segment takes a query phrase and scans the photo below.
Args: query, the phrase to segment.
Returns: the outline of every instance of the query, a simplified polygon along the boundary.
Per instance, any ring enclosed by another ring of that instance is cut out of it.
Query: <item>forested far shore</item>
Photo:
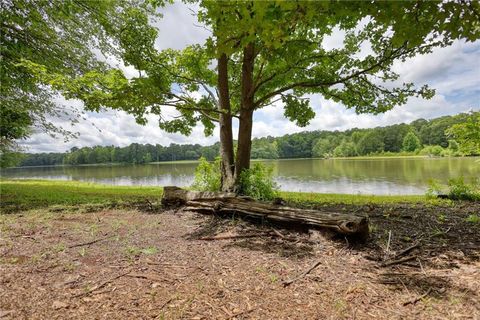
[[[458,124],[477,121],[480,116],[480,112],[463,113],[453,116],[444,116],[430,120],[420,119],[414,121],[409,124],[405,123],[369,129],[352,129],[344,131],[314,131],[289,134],[279,137],[266,137],[253,139],[251,158],[256,159],[317,158],[368,156],[373,155],[416,155],[451,156],[480,155],[480,149],[476,143],[470,144],[463,143],[449,133],[449,129]],[[210,146],[202,146],[198,144],[172,144],[168,146],[133,143],[127,147],[101,146],[74,148],[64,153],[36,153],[20,155],[19,166],[72,165],[114,163],[124,163],[139,164],[164,161],[196,160],[202,157],[213,161],[219,154],[220,143],[216,143]]]

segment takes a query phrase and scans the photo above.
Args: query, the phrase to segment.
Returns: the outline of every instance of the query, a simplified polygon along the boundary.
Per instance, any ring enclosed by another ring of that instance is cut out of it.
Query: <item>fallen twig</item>
[[[89,294],[92,293],[92,292],[102,288],[106,285],[120,278],[129,274],[131,272],[129,271],[120,274],[108,280],[101,283],[102,284],[97,285],[86,291],[79,294],[73,296],[73,298],[76,298],[84,296]]]
[[[420,246],[420,243],[418,242],[412,245],[413,246],[408,247],[405,249],[394,255],[392,258],[397,258],[408,253],[414,249]]]
[[[110,236],[93,240],[88,242],[76,244],[68,246],[68,248],[72,248],[85,246],[89,245],[105,240],[109,239],[114,237],[114,235],[112,235]]]
[[[419,301],[423,299],[427,296],[429,295],[432,290],[433,289],[429,288],[426,293],[411,300],[404,302],[403,305],[404,306],[411,304],[414,304]]]
[[[278,231],[279,230],[273,229],[271,230],[279,237],[283,239],[285,239],[285,236]]]
[[[319,261],[315,262],[311,267],[298,276],[292,279],[283,281],[282,283],[284,286],[285,287],[300,279],[304,277],[321,264],[321,263],[320,259]]]
[[[160,282],[165,281],[171,283],[175,282],[169,279],[156,277],[155,275],[147,274],[130,273],[125,276],[129,277],[143,279],[147,280]]]
[[[416,259],[418,257],[416,256],[410,256],[408,257],[402,258],[400,259],[387,261],[381,264],[382,267],[385,267],[397,264],[401,264],[401,263]]]

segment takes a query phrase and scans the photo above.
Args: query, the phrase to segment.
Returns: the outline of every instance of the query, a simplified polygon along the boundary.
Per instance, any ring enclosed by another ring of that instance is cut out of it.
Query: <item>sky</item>
[[[455,41],[450,47],[438,48],[428,55],[419,56],[394,65],[394,70],[399,73],[401,82],[414,82],[419,86],[427,84],[436,90],[436,95],[430,100],[412,98],[404,105],[379,115],[363,114],[358,115],[352,110],[348,110],[342,105],[315,95],[310,96],[310,104],[316,113],[315,117],[306,128],[300,128],[285,118],[281,104],[277,103],[257,111],[254,115],[253,137],[276,136],[302,131],[323,130],[345,130],[351,128],[368,128],[410,122],[419,118],[429,119],[445,115],[451,115],[471,110],[480,111],[480,40],[470,44],[463,41]],[[100,113],[86,113],[79,123],[72,127],[67,119],[52,119],[55,124],[78,133],[78,138],[65,141],[63,137],[54,137],[42,132],[35,133],[27,140],[20,142],[27,152],[64,152],[73,147],[82,147],[100,145],[126,146],[133,143],[169,145],[171,143],[183,144],[190,143],[198,143],[202,145],[210,145],[219,140],[218,129],[209,137],[205,137],[201,124],[194,128],[190,136],[164,132],[158,126],[158,118],[152,115],[148,117],[148,123],[144,126],[136,124],[134,118],[124,112],[108,110]],[[164,17],[156,24],[160,32],[155,45],[159,49],[171,48],[181,49],[190,44],[201,43],[209,36],[208,31],[199,25],[192,12],[196,8],[182,3],[175,3],[162,9]],[[337,30],[322,43],[325,47],[341,46],[343,33]],[[67,100],[59,97],[56,102],[67,107],[81,108],[81,101]],[[128,77],[136,74],[135,70],[119,65]],[[234,123],[234,134],[236,137],[238,124]]]

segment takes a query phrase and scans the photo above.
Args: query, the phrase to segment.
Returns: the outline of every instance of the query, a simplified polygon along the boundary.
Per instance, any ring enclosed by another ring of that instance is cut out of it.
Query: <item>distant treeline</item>
[[[352,129],[345,131],[316,131],[288,134],[281,137],[267,137],[253,139],[251,157],[255,159],[302,158],[321,157],[347,157],[373,155],[407,154],[421,154],[439,156],[452,156],[461,155],[458,149],[458,144],[446,135],[445,130],[455,124],[464,122],[469,117],[478,116],[478,112],[466,114],[464,113],[453,116],[446,116],[430,120],[419,119],[409,124],[400,124],[370,129]],[[67,153],[49,153],[25,154],[19,166],[59,165],[64,164],[71,165],[113,163],[126,163],[139,164],[157,161],[195,160],[204,157],[209,160],[213,160],[219,153],[219,143],[209,146],[187,144],[183,145],[175,144],[168,146],[134,143],[126,147],[101,146],[78,148],[73,148]],[[479,154],[480,150],[474,150],[468,155]]]

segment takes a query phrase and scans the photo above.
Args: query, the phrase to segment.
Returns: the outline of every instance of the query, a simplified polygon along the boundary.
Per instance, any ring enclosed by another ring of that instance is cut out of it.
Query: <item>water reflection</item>
[[[430,179],[435,179],[445,183],[452,177],[480,177],[480,158],[402,158],[400,159],[371,159],[365,160],[313,159],[275,160],[263,161],[268,165],[273,166],[275,177],[282,190],[329,193],[394,194],[423,194]],[[0,175],[5,178],[75,180],[117,185],[130,185],[161,186],[168,185],[187,186],[191,184],[196,163],[165,163],[161,164],[96,166],[15,168],[3,170]]]

